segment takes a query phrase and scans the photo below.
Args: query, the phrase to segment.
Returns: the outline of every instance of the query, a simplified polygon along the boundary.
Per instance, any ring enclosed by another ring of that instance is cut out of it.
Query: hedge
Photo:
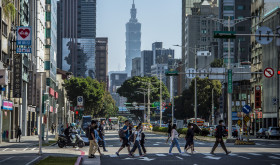
[[[153,131],[160,132],[166,132],[166,133],[168,132],[168,128],[164,127],[153,127]],[[209,130],[205,128],[203,128],[198,135],[203,136],[208,136],[206,135],[210,134]],[[188,129],[189,128],[180,128],[176,130],[178,131],[177,132],[180,134],[186,134]],[[196,135],[197,137],[197,134]]]

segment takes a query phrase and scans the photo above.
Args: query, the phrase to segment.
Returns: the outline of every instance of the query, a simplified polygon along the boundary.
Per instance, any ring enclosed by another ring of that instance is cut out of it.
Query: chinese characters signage
[[[27,46],[31,45],[31,27],[17,27],[17,45],[27,45]]]
[[[14,70],[13,87],[13,98],[21,98],[22,79],[22,56],[19,54],[14,54]]]
[[[13,102],[11,101],[3,100],[3,103],[2,106],[3,104],[2,109],[5,110],[13,110]]]

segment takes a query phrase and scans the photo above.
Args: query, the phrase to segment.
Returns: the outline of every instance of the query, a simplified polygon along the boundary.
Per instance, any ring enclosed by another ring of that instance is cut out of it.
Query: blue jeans
[[[172,148],[176,145],[176,146],[178,150],[180,154],[181,152],[181,150],[179,145],[178,140],[177,138],[174,138],[169,150],[169,154],[170,153],[172,152]]]
[[[102,136],[102,138],[103,142],[102,140],[103,145],[103,149],[105,152],[106,148],[106,145],[105,136]]]

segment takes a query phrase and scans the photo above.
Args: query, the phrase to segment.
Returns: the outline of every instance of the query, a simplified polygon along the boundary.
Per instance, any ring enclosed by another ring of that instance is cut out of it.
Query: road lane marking
[[[202,153],[203,155],[208,156],[214,156],[212,154],[208,153]]]
[[[162,154],[156,154],[157,156],[162,157],[166,156],[168,155]]]
[[[25,149],[22,150],[25,151],[29,148],[25,148]]]
[[[37,148],[33,148],[30,150],[35,150]]]
[[[176,156],[178,159],[182,160],[184,159],[178,156]]]
[[[0,162],[1,163],[13,158],[15,156],[10,156],[12,157],[9,157],[1,161]]]
[[[151,161],[156,159],[151,159],[147,157],[140,157],[139,160],[147,161]]]
[[[216,160],[222,159],[220,158],[222,157],[217,157],[209,156],[205,156],[207,157],[203,157],[206,158]]]
[[[247,153],[247,154],[255,156],[261,156],[261,154],[255,153]]]
[[[37,157],[31,161],[26,164],[26,165],[30,165],[31,164],[41,157],[42,156],[39,156]]]
[[[12,150],[14,152],[17,150]]]
[[[280,156],[280,154],[276,153],[273,154],[279,156]]]
[[[155,145],[160,145],[158,144],[152,144]]]
[[[2,151],[5,151],[9,149],[10,148],[7,148]]]
[[[280,159],[280,157],[273,156],[269,156],[269,158],[274,159]]]
[[[108,155],[112,158],[115,157],[119,157],[116,155]]]
[[[246,159],[250,159],[250,158],[243,156],[238,156],[238,157]]]

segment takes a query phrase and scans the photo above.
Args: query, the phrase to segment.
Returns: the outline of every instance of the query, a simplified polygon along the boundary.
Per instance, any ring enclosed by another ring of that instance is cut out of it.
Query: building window
[[[206,37],[202,37],[201,40],[202,42],[206,42]]]
[[[223,7],[224,11],[233,11],[234,10],[234,6],[225,6]]]
[[[237,29],[237,31],[245,31],[245,26],[238,26]]]
[[[243,19],[245,17],[241,16],[236,17],[239,19]]]
[[[229,16],[224,16],[223,19],[228,20],[228,18]],[[231,20],[235,19],[234,18],[234,16],[230,16],[230,21]],[[217,26],[218,26],[218,25],[217,24]]]
[[[205,26],[206,26],[206,20],[202,20],[202,25]]]
[[[115,75],[115,80],[119,80],[119,75]]]
[[[238,5],[237,8],[237,10],[245,10],[245,6],[243,5]]]
[[[207,32],[207,30],[206,29],[202,29],[201,32],[202,34],[206,34]]]
[[[7,37],[8,29],[8,27],[6,23],[2,22],[2,34],[6,37]]]

